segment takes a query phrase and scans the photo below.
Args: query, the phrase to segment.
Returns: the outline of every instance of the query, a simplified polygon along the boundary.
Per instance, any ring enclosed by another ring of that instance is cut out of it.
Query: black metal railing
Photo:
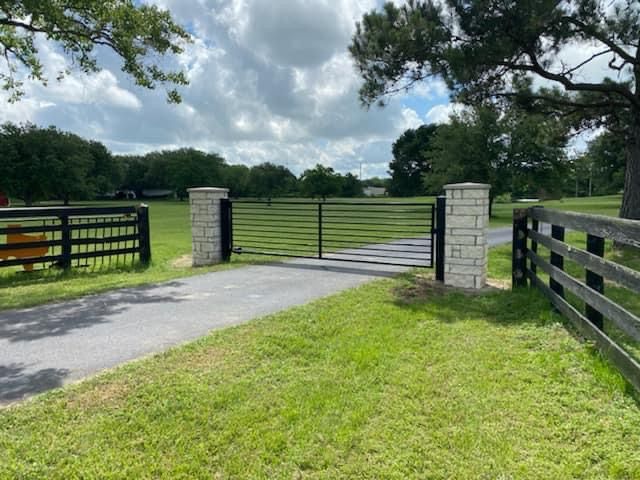
[[[148,263],[151,257],[150,236],[148,208],[146,205],[121,207],[56,207],[34,208],[10,208],[0,209],[0,267],[22,266],[26,271],[54,266],[62,268],[132,264],[138,259],[143,263]]]
[[[431,203],[280,201],[234,201],[222,203],[223,241],[227,252],[334,260],[408,266],[434,267],[434,247],[438,233],[435,223],[435,205]]]

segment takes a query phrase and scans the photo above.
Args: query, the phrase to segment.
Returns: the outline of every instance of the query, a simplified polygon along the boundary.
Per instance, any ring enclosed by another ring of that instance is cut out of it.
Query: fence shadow
[[[492,323],[504,325],[520,325],[526,323],[543,324],[551,319],[551,310],[544,297],[534,290],[522,289],[515,292],[489,287],[477,292],[463,290],[446,286],[429,278],[408,274],[403,276],[403,283],[393,290],[393,303],[399,307],[413,311],[423,311],[432,309],[437,312],[436,318],[442,323],[451,323],[463,321],[469,318],[482,318]],[[546,316],[543,312],[550,312]]]
[[[34,372],[28,372],[28,366],[21,364],[11,364],[7,365],[0,365],[0,405],[18,401],[33,395],[62,386],[64,379],[70,372],[65,369],[60,369],[50,368],[38,370]]]
[[[127,310],[130,306],[142,304],[175,303],[182,302],[186,299],[171,294],[170,288],[181,286],[180,282],[175,281],[157,286],[151,285],[118,290],[98,295],[93,295],[74,300],[25,309],[0,312],[0,339],[5,339],[11,342],[31,341],[47,337],[61,336],[76,330],[90,327],[94,325],[110,322],[110,318]]]

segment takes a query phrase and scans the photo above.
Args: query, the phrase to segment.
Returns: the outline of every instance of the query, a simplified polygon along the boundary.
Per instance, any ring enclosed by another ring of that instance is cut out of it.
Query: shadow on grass
[[[28,367],[23,364],[0,365],[0,405],[20,400],[26,397],[59,387],[62,385],[64,379],[70,372],[65,369],[57,369],[51,368],[43,369],[33,372],[28,372]]]
[[[442,322],[447,323],[462,321],[472,318],[482,318],[494,323],[505,325],[520,325],[524,323],[544,324],[550,321],[560,321],[561,316],[553,315],[551,307],[542,294],[533,289],[503,290],[491,287],[487,287],[480,291],[466,290],[445,286],[429,277],[408,273],[401,276],[402,282],[393,292],[395,305],[413,311],[432,310],[437,313],[436,317]]]
[[[150,266],[139,263],[132,265],[110,266],[92,268],[76,267],[66,270],[54,267],[27,272],[22,270],[16,270],[0,272],[0,288],[9,288],[19,286],[25,286],[37,284],[42,284],[78,278],[84,278],[91,279],[105,274],[124,273],[132,273],[136,274],[146,272]]]
[[[140,304],[177,303],[184,301],[179,295],[172,295],[171,288],[181,286],[180,282],[162,283],[160,292],[152,285],[117,290],[98,296],[88,296],[78,299],[55,304],[50,304],[28,309],[0,312],[0,339],[5,339],[12,342],[26,342],[53,336],[62,336],[75,330],[109,322],[111,317],[127,310],[130,306]]]

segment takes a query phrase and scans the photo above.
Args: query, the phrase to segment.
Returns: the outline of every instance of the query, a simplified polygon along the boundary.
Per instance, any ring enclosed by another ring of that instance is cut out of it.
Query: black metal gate
[[[236,200],[223,202],[222,214],[224,243],[228,246],[228,255],[245,253],[274,256],[321,259],[429,268],[444,256],[435,254],[435,250],[444,250],[443,236],[444,230],[444,198],[438,198],[438,205],[431,203],[354,202],[288,201],[254,201]],[[437,277],[443,275],[443,266],[438,263],[436,270]]]

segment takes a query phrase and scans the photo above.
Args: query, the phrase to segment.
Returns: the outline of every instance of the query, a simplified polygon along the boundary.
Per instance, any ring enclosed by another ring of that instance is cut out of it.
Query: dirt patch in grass
[[[81,410],[85,410],[92,409],[97,407],[101,408],[108,407],[121,406],[134,387],[132,384],[125,380],[112,380],[110,381],[102,382],[94,385],[90,388],[79,391],[75,394],[71,394],[67,402],[68,407]]]
[[[174,268],[181,269],[190,268],[192,265],[192,255],[188,254],[186,254],[179,257],[172,261],[171,266]]]
[[[403,284],[394,288],[393,293],[397,302],[408,304],[419,302],[423,302],[451,293],[461,293],[467,296],[475,296],[510,288],[510,282],[501,280],[492,279],[487,281],[487,286],[481,289],[469,289],[447,286],[441,282],[437,281],[430,275],[419,274],[411,277]]]

